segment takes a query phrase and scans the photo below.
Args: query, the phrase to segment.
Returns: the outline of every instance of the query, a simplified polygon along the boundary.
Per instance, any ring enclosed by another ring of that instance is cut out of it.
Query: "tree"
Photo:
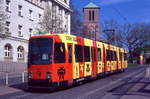
[[[83,36],[82,31],[83,33],[83,22],[81,20],[81,15],[79,11],[77,9],[73,4],[73,1],[71,0],[70,2],[70,6],[73,11],[71,14],[71,34],[81,36]]]
[[[0,1],[0,35],[2,36],[3,33],[4,35],[5,22],[6,18],[7,20],[7,15],[5,14],[3,10],[2,1]]]
[[[47,6],[45,10],[43,18],[40,20],[39,25],[37,29],[37,30],[39,33],[40,34],[45,33],[49,33],[53,34],[58,33],[64,33],[65,31],[65,30],[62,25],[63,23],[62,17],[60,13],[58,13],[60,14],[56,13],[56,10],[55,5],[53,8],[48,5]]]
[[[125,28],[122,28],[122,32],[124,35],[122,37],[122,42],[127,49],[128,49],[130,56],[130,62],[133,62],[133,55],[136,54],[137,54],[137,49],[140,49],[145,47],[149,45],[150,45],[150,40],[149,42],[150,36],[150,29],[147,27],[150,27],[150,24],[141,23],[139,24],[127,24],[123,26]]]
[[[150,45],[150,24],[143,23],[127,24],[119,24],[114,20],[108,20],[106,21],[105,21],[103,25],[104,33],[103,32],[104,36],[103,37],[111,44],[117,45],[118,46],[123,47],[129,51],[129,60],[132,64],[134,56],[140,54],[138,50],[137,52],[137,49],[140,49]]]
[[[118,22],[114,20],[105,20],[102,25],[103,29],[103,30],[102,34],[105,40],[106,40],[111,44],[122,47],[123,46],[121,42],[120,41],[122,37],[122,35],[120,33],[120,24],[118,24]]]

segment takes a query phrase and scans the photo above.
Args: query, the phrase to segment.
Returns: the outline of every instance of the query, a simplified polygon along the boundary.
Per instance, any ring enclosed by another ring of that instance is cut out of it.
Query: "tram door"
[[[120,68],[118,69],[122,69],[123,68],[122,64],[123,66],[122,61],[122,52],[119,52],[119,64]]]
[[[106,49],[104,43],[103,46],[103,61],[104,65],[103,72],[107,72],[107,60],[106,57],[107,59],[106,53]]]
[[[68,79],[69,77],[68,82],[71,83],[73,82],[73,63],[72,58],[73,60],[72,56],[73,58],[73,51],[72,44],[69,43],[67,46],[68,48],[68,74],[69,72],[68,77],[69,75]]]
[[[97,64],[98,66],[97,61],[97,48],[93,47],[91,48],[92,60],[92,76],[95,77],[97,73]]]

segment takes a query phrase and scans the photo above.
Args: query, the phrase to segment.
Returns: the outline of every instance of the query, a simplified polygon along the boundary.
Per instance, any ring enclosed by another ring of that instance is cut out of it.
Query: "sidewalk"
[[[0,79],[0,96],[3,95],[5,95],[15,93],[20,91],[25,90],[25,88],[28,88],[23,85],[26,84],[22,82],[22,75],[19,73],[20,74],[16,73],[11,75],[10,76],[8,80],[8,85],[6,85],[6,79]],[[27,75],[25,78],[25,82],[27,82]],[[24,88],[22,88],[23,86]]]
[[[8,87],[10,86],[0,86],[0,95],[4,95],[13,93],[21,91],[19,89]]]
[[[22,80],[22,75],[21,74],[23,73],[17,73],[9,74],[8,85],[6,85],[6,78],[4,78],[5,77],[4,73],[1,73],[0,71],[0,75],[2,75],[3,75],[3,77],[1,76],[0,77],[0,96],[3,95],[5,95],[18,92],[26,89],[27,88],[25,84],[27,83],[23,83]],[[27,82],[27,75],[25,75],[25,82]]]
[[[150,99],[150,73],[147,73],[147,70],[145,73],[145,76],[131,88],[130,89],[127,93],[126,91],[126,94],[121,97],[121,99]]]

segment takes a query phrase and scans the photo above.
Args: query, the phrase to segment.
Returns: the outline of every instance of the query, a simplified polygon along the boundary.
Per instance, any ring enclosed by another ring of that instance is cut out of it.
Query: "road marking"
[[[141,95],[129,95],[131,96],[127,95],[125,95],[119,99],[149,99],[149,97]],[[135,94],[135,93],[134,92],[134,94]]]
[[[150,68],[149,66],[146,70],[146,75],[145,76],[146,78],[150,78]]]
[[[31,95],[33,93],[28,93],[14,97],[10,98],[13,99],[18,99]]]
[[[110,83],[105,86],[99,88],[88,92],[89,93],[83,94],[83,95],[78,97],[77,99],[85,98],[86,97],[100,90],[104,89],[117,83],[123,79],[124,79],[131,76],[136,74],[137,72],[137,71],[130,74],[131,75],[124,76],[124,77]],[[144,69],[138,71],[138,72],[142,72],[143,70]]]
[[[143,89],[150,90],[150,84],[148,85]]]
[[[142,83],[139,83],[135,84],[131,89],[130,87],[129,92],[136,92],[145,86],[146,85]]]
[[[133,82],[138,79],[135,78],[141,77],[139,76],[143,75],[143,72],[139,73],[141,74],[138,74],[134,77],[135,79],[132,79],[127,82],[129,83]]]

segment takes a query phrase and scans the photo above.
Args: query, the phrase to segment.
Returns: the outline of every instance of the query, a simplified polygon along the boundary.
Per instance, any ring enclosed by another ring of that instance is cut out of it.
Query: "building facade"
[[[99,17],[100,7],[99,7],[92,3],[90,3],[83,8],[84,18],[84,29],[83,34],[85,38],[88,38],[94,40],[99,40],[100,27],[99,23],[100,21]]]
[[[55,14],[61,13],[61,16],[60,16],[63,20],[63,22],[62,27],[66,29],[66,33],[70,34],[70,14],[71,10],[69,6],[69,0],[2,0],[2,5],[3,11],[7,14],[8,18],[5,22],[5,32],[0,34],[5,34],[6,37],[0,36],[0,45],[1,43],[0,50],[0,61],[3,62],[21,62],[25,63],[27,62],[28,44],[29,37],[36,34],[37,33],[36,28],[38,27],[38,23],[40,19],[41,20],[45,10],[46,10],[46,5],[50,5],[50,7],[54,8],[55,6],[56,10],[56,11],[52,13],[57,13]]]

